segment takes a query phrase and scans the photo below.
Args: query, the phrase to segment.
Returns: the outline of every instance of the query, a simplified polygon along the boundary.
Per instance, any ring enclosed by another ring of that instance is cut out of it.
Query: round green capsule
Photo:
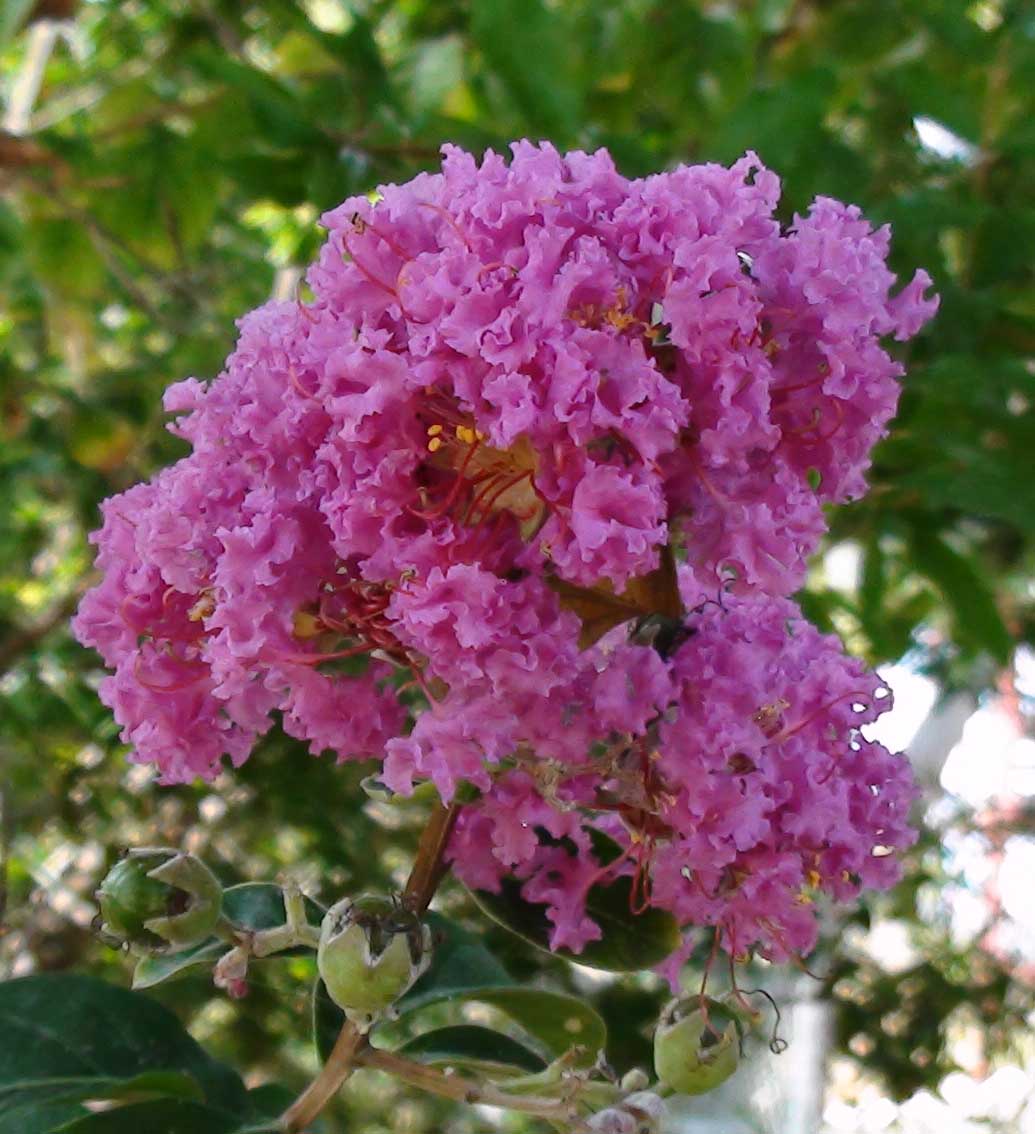
[[[679,1093],[694,1095],[712,1090],[730,1077],[737,1068],[740,1056],[740,1023],[727,1007],[709,998],[705,1002],[707,1013],[699,1004],[684,1013],[683,1002],[677,1001],[669,1005],[663,1013],[654,1038],[654,1054],[655,1070],[660,1081]]]
[[[429,965],[431,952],[430,932],[417,916],[391,899],[372,895],[354,899],[343,899],[328,910],[323,920],[317,955],[318,968],[329,995],[353,1023],[365,1030],[390,1011],[391,1007],[413,984]]]
[[[139,949],[183,948],[203,940],[213,932],[222,912],[222,887],[214,875],[200,859],[171,848],[134,848],[118,861],[103,880],[96,896],[100,907],[100,932],[106,936]]]

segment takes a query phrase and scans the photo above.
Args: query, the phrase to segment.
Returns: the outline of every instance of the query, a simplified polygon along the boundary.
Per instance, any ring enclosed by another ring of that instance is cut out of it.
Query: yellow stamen
[[[437,452],[441,447],[443,443],[443,439],[439,436],[434,436],[429,440],[427,448],[432,453]]]
[[[215,612],[215,602],[213,594],[211,590],[204,590],[199,596],[188,612],[188,619],[193,622],[201,621]]]
[[[295,637],[305,640],[315,637],[323,630],[322,624],[313,613],[303,610],[297,610],[293,617],[293,633]]]
[[[429,437],[435,437],[439,435],[443,432],[443,428],[442,424],[437,423],[427,427],[427,433]]]
[[[822,880],[822,878],[818,871],[811,869],[807,875],[807,880],[810,886],[815,888],[819,886]]]
[[[475,430],[469,426],[463,425],[457,425],[455,431],[457,439],[466,444],[474,444],[477,438]]]

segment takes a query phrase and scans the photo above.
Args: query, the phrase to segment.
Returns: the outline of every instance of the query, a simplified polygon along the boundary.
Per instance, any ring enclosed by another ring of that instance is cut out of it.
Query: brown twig
[[[318,1116],[350,1076],[368,1048],[366,1033],[347,1020],[339,1033],[331,1053],[317,1076],[281,1117],[280,1126],[288,1134],[301,1131]],[[444,854],[460,808],[458,803],[447,805],[437,803],[421,836],[413,865],[404,891],[403,900],[410,909],[420,914],[426,911],[448,868],[444,860]]]
[[[484,1083],[454,1074],[448,1074],[429,1066],[408,1059],[393,1052],[369,1047],[356,1056],[356,1062],[364,1067],[383,1071],[419,1089],[444,1097],[472,1104],[476,1103],[505,1108],[545,1118],[571,1122],[577,1119],[578,1112],[571,1102],[562,1099],[511,1094],[490,1083]]]
[[[461,806],[455,802],[449,805],[437,804],[422,833],[411,872],[403,893],[403,901],[413,912],[421,914],[426,911],[438,887],[448,870],[444,855]]]

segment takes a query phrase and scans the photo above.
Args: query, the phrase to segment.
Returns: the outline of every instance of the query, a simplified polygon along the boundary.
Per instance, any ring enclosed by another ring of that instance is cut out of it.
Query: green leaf
[[[481,1003],[501,1011],[531,1036],[548,1059],[555,1059],[576,1045],[584,1050],[584,1063],[591,1064],[606,1041],[606,1030],[602,1019],[588,1003],[568,994],[516,984],[496,958],[466,930],[437,913],[427,915],[436,941],[431,968],[396,1005],[398,1018],[414,1022],[421,1011],[431,1005]],[[326,1059],[345,1018],[318,981],[314,999],[314,1030],[320,1059]]]
[[[272,928],[284,924],[286,916],[281,888],[271,883],[245,883],[224,889],[223,902],[223,913],[235,926],[252,931]],[[146,955],[138,961],[133,978],[133,989],[140,990],[149,988],[178,975],[197,965],[214,963],[230,946],[221,939],[214,937],[184,950]],[[325,911],[319,904],[307,897],[305,903],[307,918],[314,925],[319,925]],[[307,952],[304,947],[276,954],[280,957],[297,955]]]
[[[33,267],[43,281],[58,294],[67,298],[82,299],[91,297],[105,286],[106,268],[86,228],[80,223],[64,218],[37,218],[30,221],[26,228],[27,252]]]
[[[173,1099],[163,1099],[117,1107],[78,1118],[54,1130],[54,1134],[167,1134],[235,1134],[243,1129],[239,1120],[232,1115],[199,1103]]]
[[[0,48],[6,45],[7,41],[16,35],[34,5],[34,0],[0,0]]]
[[[476,988],[510,987],[514,982],[497,958],[471,933],[455,922],[435,912],[428,912],[426,919],[431,928],[433,937],[433,954],[429,968],[397,1005],[401,1014],[457,996]]]
[[[54,1096],[73,1089],[76,1098],[113,1097],[140,1089],[196,1095],[210,1105],[231,1114],[247,1113],[247,1098],[243,1083],[235,1072],[208,1057],[168,1009],[143,996],[83,975],[61,973],[36,975],[0,984],[0,1031],[5,1037],[0,1049],[0,1087],[4,1088],[7,1109],[14,1110],[20,1100],[34,1105],[54,1102]],[[64,1080],[48,1091],[44,1080]],[[84,1081],[92,1079],[97,1083],[93,1089]]]
[[[588,943],[579,954],[563,948],[552,951],[579,964],[611,971],[636,971],[650,968],[664,960],[682,943],[676,920],[666,911],[650,909],[641,914],[631,913],[633,880],[623,876],[605,886],[594,886],[587,895],[586,912],[602,929],[602,939]],[[535,946],[548,951],[552,925],[547,917],[545,906],[528,902],[522,897],[520,881],[508,878],[503,880],[500,892],[471,891],[473,899],[494,920]],[[590,834],[597,857],[605,864],[620,853],[617,844],[599,831],[591,830]]]
[[[0,1134],[52,1134],[64,1124],[76,1118],[89,1114],[80,1104],[61,1101],[53,1103],[33,1102],[10,1112],[0,1113]]]
[[[606,1029],[603,1021],[589,1003],[570,995],[526,986],[513,985],[507,988],[496,987],[469,990],[458,996],[457,1001],[487,1004],[503,1012],[539,1042],[551,1059],[558,1058],[576,1046],[582,1050],[582,1056],[577,1065],[591,1066],[606,1043]]]
[[[540,0],[480,0],[473,7],[471,27],[472,38],[526,120],[531,131],[552,136],[555,142],[562,144],[576,135],[580,117],[580,97],[572,76],[569,34],[559,15]]]
[[[535,1073],[546,1068],[546,1061],[528,1048],[505,1034],[485,1027],[470,1025],[457,1025],[440,1028],[421,1034],[398,1048],[398,1053],[424,1063],[456,1066],[460,1068],[507,1068]]]
[[[317,980],[314,986],[311,1009],[313,1037],[318,1057],[321,1063],[325,1063],[333,1048],[339,1033],[346,1020],[343,1012],[331,999],[322,980]]]
[[[910,541],[913,559],[918,570],[933,582],[951,608],[957,638],[960,644],[978,651],[985,650],[1002,664],[1008,660],[1012,650],[1012,639],[997,608],[994,595],[983,572],[970,560],[955,550],[935,531],[924,525],[918,525],[913,528]]]
[[[396,1006],[399,1018],[408,1017],[433,1004],[483,1003],[504,1012],[539,1042],[551,1058],[559,1057],[576,1044],[585,1049],[589,1063],[606,1041],[606,1030],[600,1017],[589,1004],[570,995],[516,984],[496,958],[468,931],[438,914],[428,914],[436,943],[432,966]]]
[[[230,921],[242,928],[254,930],[268,929],[284,924],[286,915],[281,887],[271,883],[245,883],[225,889],[223,900],[223,912]],[[307,918],[313,925],[319,925],[326,911],[316,902],[306,896],[305,905]]]
[[[211,938],[190,948],[174,952],[159,952],[142,956],[135,966],[132,982],[132,988],[139,991],[153,987],[182,973],[192,967],[202,964],[212,964],[231,947],[225,942],[216,938]]]
[[[251,1113],[256,1120],[275,1120],[289,1107],[296,1097],[295,1093],[280,1083],[271,1082],[252,1088],[248,1092],[248,1099]]]
[[[0,1084],[0,1115],[25,1106],[28,1103],[91,1101],[103,1101],[144,1097],[151,1095],[178,1097],[189,1100],[200,1100],[203,1096],[200,1086],[194,1078],[181,1072],[171,1071],[151,1071],[129,1078],[108,1078],[96,1076],[72,1076],[17,1080]]]

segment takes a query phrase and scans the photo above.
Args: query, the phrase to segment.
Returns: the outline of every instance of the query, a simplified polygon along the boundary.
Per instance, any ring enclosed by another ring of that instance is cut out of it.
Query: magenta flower
[[[756,948],[777,959],[810,948],[816,933],[811,901],[821,890],[840,900],[894,880],[894,852],[912,840],[905,814],[913,793],[907,762],[860,738],[859,726],[887,706],[879,681],[806,624],[789,601],[825,528],[822,505],[861,496],[870,453],[894,412],[901,372],[879,340],[910,337],[935,311],[924,272],[893,296],[886,228],[873,233],[856,209],[822,198],[784,233],[773,216],[780,183],[751,153],[731,167],[691,166],[635,182],[619,176],[606,152],[566,154],[520,141],[510,164],[446,146],[442,172],[347,201],[324,217],[329,236],[308,277],[312,303],[272,303],[242,319],[240,342],[217,380],[173,385],[164,402],[192,453],[150,481],[106,502],[97,542],[102,581],[84,600],[74,627],[114,672],[101,687],[139,761],[157,763],[165,783],[215,776],[225,756],[240,764],[279,709],[286,731],[339,758],[382,759],[385,782],[401,792],[428,778],[447,799],[466,781],[482,793],[462,814],[452,848],[456,872],[473,886],[494,888],[506,872],[523,879],[525,897],[548,906],[556,945],[577,949],[600,933],[584,910],[588,887],[619,872],[633,876],[639,903],[670,909],[685,926],[715,925],[732,955]],[[620,860],[596,862],[587,830],[595,826],[620,844]]]

